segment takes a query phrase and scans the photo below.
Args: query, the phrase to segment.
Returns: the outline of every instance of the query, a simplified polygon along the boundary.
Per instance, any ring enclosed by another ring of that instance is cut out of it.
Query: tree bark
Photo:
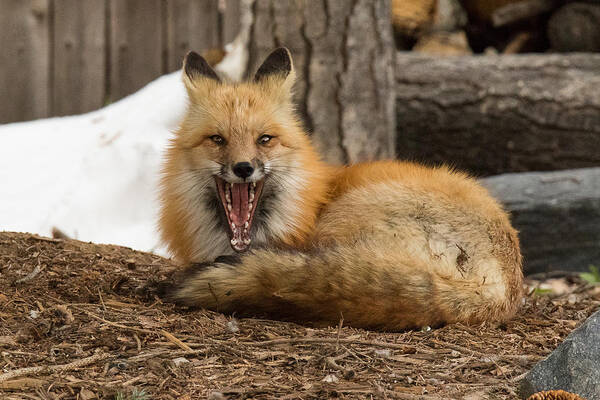
[[[512,214],[512,222],[519,232],[524,258],[524,269],[527,274],[555,271],[587,271],[590,265],[600,265],[600,168],[582,169],[540,173],[524,173],[506,174],[484,179],[483,183],[495,197],[499,199]]]
[[[312,134],[313,141],[325,160],[335,163],[346,163],[395,156],[395,124],[394,55],[389,0],[314,0],[306,1],[256,0],[253,6],[254,19],[250,31],[248,73],[252,74],[270,51],[279,46],[288,47],[292,53],[297,74],[296,100],[307,128]]]
[[[397,152],[400,157],[435,163],[447,163],[480,175],[490,175],[507,172],[538,171],[600,166],[600,54],[484,56],[441,58],[403,53],[399,53],[396,66],[398,131]]]

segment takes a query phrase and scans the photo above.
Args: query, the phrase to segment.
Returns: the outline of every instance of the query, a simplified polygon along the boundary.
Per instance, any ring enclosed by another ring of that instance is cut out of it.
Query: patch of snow
[[[179,71],[156,79],[139,91],[109,106],[87,114],[0,125],[0,230],[30,232],[50,236],[52,228],[56,227],[69,236],[80,240],[124,245],[136,249],[166,254],[165,250],[160,246],[156,226],[158,205],[156,191],[162,154],[185,109],[187,103]]]

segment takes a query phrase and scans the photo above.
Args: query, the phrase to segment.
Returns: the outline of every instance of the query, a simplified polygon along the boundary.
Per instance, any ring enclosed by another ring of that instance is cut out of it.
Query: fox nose
[[[233,167],[233,171],[235,175],[239,177],[244,179],[247,178],[253,174],[254,170],[253,166],[248,162],[238,162],[240,163],[236,163]]]

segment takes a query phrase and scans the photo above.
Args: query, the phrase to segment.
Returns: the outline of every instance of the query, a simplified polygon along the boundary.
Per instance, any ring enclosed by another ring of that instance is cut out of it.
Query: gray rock
[[[574,393],[588,400],[600,400],[600,310],[591,316],[583,325],[572,332],[559,347],[545,359],[536,364],[533,368],[520,383],[519,394],[524,399],[537,392],[548,390],[563,390]]]
[[[519,232],[525,264],[524,269],[527,275],[559,270],[566,271],[587,271],[590,265],[596,265],[600,259],[600,168],[578,169],[546,172],[512,173],[486,178],[481,181],[499,201],[510,211],[513,224]]]

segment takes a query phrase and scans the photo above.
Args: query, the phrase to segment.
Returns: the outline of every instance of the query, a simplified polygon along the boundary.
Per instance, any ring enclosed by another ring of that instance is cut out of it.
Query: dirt
[[[574,329],[600,306],[600,288],[574,278],[564,281],[560,294],[547,290],[531,290],[541,282],[528,281],[528,294],[518,315],[508,323],[500,325],[464,326],[458,325],[396,333],[369,332],[342,326],[320,329],[264,319],[239,319],[208,311],[177,308],[142,290],[147,284],[164,280],[177,267],[170,260],[118,246],[92,244],[72,240],[43,238],[36,235],[0,232],[0,399],[206,399],[310,399],[336,397],[344,399],[402,399],[515,398],[519,379],[537,361],[549,354]]]

